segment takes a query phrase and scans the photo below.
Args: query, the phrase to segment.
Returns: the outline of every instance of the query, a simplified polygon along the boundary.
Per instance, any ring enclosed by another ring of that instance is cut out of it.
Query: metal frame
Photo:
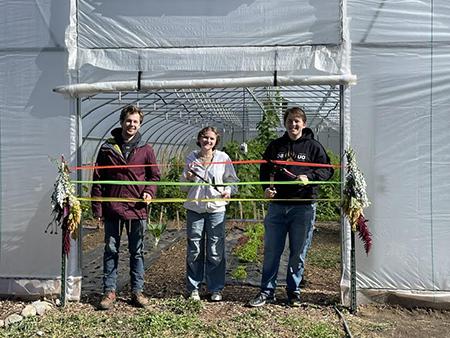
[[[317,133],[325,127],[340,132],[340,85],[303,85],[301,86],[263,87],[167,89],[141,91],[98,93],[82,99],[80,104],[82,123],[87,130],[83,135],[81,151],[86,142],[96,142],[95,150],[89,157],[93,162],[103,140],[109,137],[110,130],[117,126],[119,111],[128,104],[137,104],[145,111],[145,118],[141,130],[142,137],[154,146],[158,157],[168,153],[172,156],[182,155],[195,140],[195,136],[200,128],[207,125],[213,125],[222,132],[224,142],[233,141],[242,142],[257,136],[257,125],[263,117],[265,106],[270,102],[275,104],[275,108],[280,119],[280,130],[284,129],[282,125],[282,112],[286,106],[302,106],[307,114],[308,126]]]

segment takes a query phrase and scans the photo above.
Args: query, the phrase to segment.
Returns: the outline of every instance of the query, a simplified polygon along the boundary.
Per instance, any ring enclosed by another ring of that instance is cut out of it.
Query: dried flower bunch
[[[54,190],[51,197],[52,214],[53,218],[47,227],[46,233],[51,226],[52,228],[50,232],[51,233],[57,234],[57,228],[60,227],[63,233],[63,250],[65,254],[68,254],[70,250],[70,237],[77,239],[78,228],[81,221],[81,205],[75,194],[75,187],[70,180],[70,171],[64,158],[62,157],[60,162],[57,162],[58,168],[58,175],[54,186]]]
[[[362,173],[358,167],[354,150],[350,148],[345,151],[347,162],[347,169],[344,186],[342,207],[345,214],[349,221],[354,232],[358,231],[359,236],[364,243],[366,254],[369,252],[372,245],[372,235],[369,230],[367,223],[368,221],[364,215],[364,209],[370,205],[366,191],[366,183]]]

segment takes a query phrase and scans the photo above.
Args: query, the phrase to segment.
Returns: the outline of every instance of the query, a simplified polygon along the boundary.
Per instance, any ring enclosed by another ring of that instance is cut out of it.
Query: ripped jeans
[[[205,277],[207,287],[210,292],[220,291],[224,288],[226,263],[225,252],[225,212],[209,213],[197,213],[187,209],[187,246],[186,269],[186,285],[188,293],[198,289]]]

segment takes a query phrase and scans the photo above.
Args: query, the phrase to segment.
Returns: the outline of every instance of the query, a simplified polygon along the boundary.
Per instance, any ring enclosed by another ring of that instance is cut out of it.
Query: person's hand
[[[227,199],[231,197],[231,194],[227,191],[223,191],[221,194],[221,195],[223,199]]]
[[[189,181],[193,181],[195,180],[195,176],[191,171],[187,171],[185,177],[186,175],[186,179]]]
[[[305,175],[298,175],[297,178],[297,180],[299,180],[306,184],[307,182],[308,184],[309,180],[307,176]]]
[[[149,193],[145,192],[144,192],[142,196],[143,200],[144,198],[145,203],[149,204],[151,202],[152,198],[152,197]]]
[[[270,187],[265,189],[264,194],[265,198],[274,198],[277,192],[275,188],[270,188]]]

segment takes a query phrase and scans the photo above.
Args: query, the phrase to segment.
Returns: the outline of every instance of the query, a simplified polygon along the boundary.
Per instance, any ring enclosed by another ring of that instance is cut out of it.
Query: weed
[[[313,322],[305,318],[298,316],[291,315],[289,316],[280,318],[279,323],[284,326],[297,333],[299,338],[330,338],[341,337],[339,329],[335,327],[330,323],[322,321]]]
[[[164,302],[164,308],[176,314],[182,314],[180,315],[189,314],[199,314],[202,308],[202,303],[198,301],[195,301],[189,298],[190,299],[185,299],[181,296],[177,297],[179,298],[168,299],[168,300]]]
[[[255,262],[259,260],[260,254],[260,249],[262,248],[264,228],[261,223],[255,223],[249,225],[246,229],[244,234],[248,239],[243,244],[236,247],[234,253],[239,260],[243,262]]]
[[[232,273],[232,277],[237,280],[244,280],[247,278],[247,274],[246,267],[242,265],[238,265],[234,271]]]

